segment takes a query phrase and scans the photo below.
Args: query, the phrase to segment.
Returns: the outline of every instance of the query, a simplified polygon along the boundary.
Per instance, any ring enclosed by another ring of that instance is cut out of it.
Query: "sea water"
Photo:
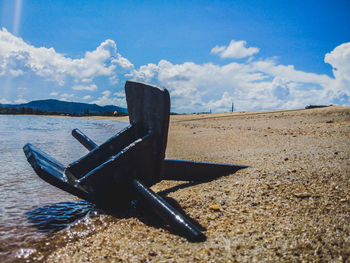
[[[100,120],[84,118],[69,118],[34,116],[0,115],[0,259],[8,259],[17,251],[21,251],[21,246],[27,242],[32,241],[43,236],[49,232],[56,231],[65,227],[70,223],[92,210],[92,205],[84,201],[75,201],[73,196],[45,182],[37,176],[27,161],[22,149],[25,144],[29,142],[50,155],[63,164],[66,165],[86,154],[87,150],[71,136],[71,129],[78,128],[99,144],[127,125],[129,123],[110,120]]]

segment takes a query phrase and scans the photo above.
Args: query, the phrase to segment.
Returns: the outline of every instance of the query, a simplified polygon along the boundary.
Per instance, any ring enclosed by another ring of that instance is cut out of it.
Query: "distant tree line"
[[[9,108],[1,106],[0,107],[0,114],[5,115],[18,115],[22,114],[35,115],[65,115],[77,117],[86,116],[127,116],[128,114],[121,112],[116,112],[118,113],[112,112],[101,112],[97,113],[95,112],[91,113],[88,109],[84,110],[84,113],[75,113],[55,112],[50,112],[41,110],[36,108],[36,109],[26,107],[14,108],[16,107]]]

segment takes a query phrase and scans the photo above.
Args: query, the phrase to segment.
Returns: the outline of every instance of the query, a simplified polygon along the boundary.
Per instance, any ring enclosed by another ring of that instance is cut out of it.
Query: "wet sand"
[[[198,184],[164,181],[152,187],[174,205],[180,205],[185,213],[206,229],[207,241],[200,243],[190,243],[184,238],[173,233],[155,217],[145,212],[132,210],[115,212],[114,216],[101,214],[88,218],[92,222],[87,232],[83,223],[29,246],[37,251],[27,259],[49,262],[198,262],[304,262],[317,261],[346,262],[350,260],[350,107],[333,107],[304,110],[190,115],[171,115],[167,153],[167,158],[172,158],[249,165],[249,168],[207,183]]]

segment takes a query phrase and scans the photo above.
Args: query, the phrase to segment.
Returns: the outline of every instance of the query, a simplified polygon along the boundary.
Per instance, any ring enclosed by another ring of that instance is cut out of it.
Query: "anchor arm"
[[[78,179],[86,174],[90,171],[95,168],[97,163],[102,163],[106,161],[125,147],[134,141],[135,141],[135,127],[131,125],[122,130],[102,144],[97,147],[92,149],[89,153],[76,161],[68,165],[67,170],[78,178]],[[82,132],[79,137],[80,138],[79,142],[83,144],[88,149],[97,144],[95,143],[85,135]]]
[[[76,139],[86,148],[90,151],[99,146],[94,142],[82,132],[78,129],[77,128],[72,130],[72,136]]]
[[[64,173],[65,169],[63,165],[53,158],[36,147],[30,144],[26,144],[23,149],[28,161],[39,176],[41,178],[45,181],[61,189],[79,197],[84,199],[88,199],[88,193],[85,188],[73,184],[70,182],[75,181],[76,178],[68,176]]]

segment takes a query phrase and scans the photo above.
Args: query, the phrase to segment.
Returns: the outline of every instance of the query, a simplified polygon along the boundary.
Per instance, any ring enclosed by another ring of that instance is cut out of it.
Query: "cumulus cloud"
[[[87,95],[81,98],[84,100],[87,100],[91,99],[91,96],[89,95]]]
[[[230,44],[227,46],[215,46],[211,51],[212,54],[216,54],[220,56],[222,58],[226,58],[239,59],[251,56],[259,52],[259,49],[255,47],[248,47],[250,48],[245,47],[247,43],[245,42],[247,41],[239,41],[231,40]]]
[[[133,69],[131,72],[126,74],[127,77],[133,77],[131,78],[141,79],[144,81],[149,81],[154,77],[157,72],[158,66],[154,64],[151,63],[147,65],[143,65],[137,70]]]
[[[15,100],[15,103],[20,104],[26,103],[29,102],[25,99],[20,99],[22,98]]]
[[[112,94],[118,98],[125,99],[126,95],[125,97],[125,92],[124,91],[120,91],[118,92],[114,92],[116,93]]]
[[[94,91],[98,89],[97,85],[93,84],[89,85],[75,85],[71,88],[74,90],[81,90]]]
[[[350,104],[350,41],[349,43],[345,43],[337,47],[331,52],[326,54],[325,58],[325,62],[330,64],[333,68],[334,80],[333,79],[332,84],[328,89],[327,94],[331,96],[335,97],[335,103],[342,104]]]
[[[84,79],[76,80],[74,81],[77,82],[79,81],[83,83],[87,83],[92,82],[93,79],[91,78],[82,78]]]
[[[73,98],[74,97],[76,96],[74,94],[64,93],[60,95],[60,100],[64,101],[68,101],[68,100]]]
[[[350,91],[349,78],[350,72],[347,68],[350,64],[348,43],[335,48],[332,52],[326,55],[325,61],[334,67],[334,78],[321,74],[299,71],[292,65],[282,65],[273,59],[257,60],[250,60],[244,63],[238,63],[234,62],[223,65],[216,65],[212,63],[198,64],[188,62],[181,64],[174,64],[163,59],[157,64],[144,65],[129,74],[136,80],[155,82],[169,89],[171,95],[173,110],[181,112],[206,111],[229,111],[233,101],[237,110],[283,109],[304,107],[308,104],[349,104]]]
[[[72,94],[64,93],[60,95],[63,97],[73,97],[76,95]]]
[[[232,109],[232,106],[234,101],[234,97],[230,96],[228,92],[225,91],[220,99],[216,100],[210,100],[207,104],[207,109],[208,107],[210,112],[214,109],[217,111],[228,111],[228,109]]]
[[[106,90],[102,92],[101,91],[101,96],[97,98],[97,99],[90,102],[90,103],[94,103],[100,105],[117,105],[121,107],[126,107],[125,93],[123,92],[117,92],[113,94],[112,93],[110,90]]]
[[[349,43],[345,43],[340,45],[330,52],[325,55],[325,62],[330,64],[333,68],[333,72],[336,78],[337,77],[345,78],[348,82],[350,79],[350,41]]]
[[[20,69],[16,70],[10,69],[9,72],[12,76],[17,77],[24,74],[25,73],[21,70]]]
[[[2,98],[1,100],[0,98],[0,104],[9,104],[12,102],[6,99]]]
[[[84,83],[92,81],[95,77],[104,76],[111,77],[116,74],[118,68],[122,69],[134,67],[127,59],[122,57],[117,51],[116,45],[114,41],[108,39],[101,43],[95,50],[86,52],[83,58],[73,59],[55,51],[55,48],[37,47],[33,46],[27,43],[21,38],[14,36],[4,28],[0,31],[0,75],[11,74],[16,77],[26,72],[33,73],[38,76],[57,82],[60,86],[64,85],[67,78],[71,78],[76,82],[80,82]]]
[[[119,65],[123,68],[126,69],[130,69],[134,67],[134,65],[127,59],[123,57],[119,54],[117,54],[115,59],[112,60],[112,62]]]
[[[36,80],[41,79],[53,81],[62,86],[61,96],[57,91],[57,84],[49,95],[59,97],[63,100],[77,98],[71,91],[79,91],[79,100],[89,100],[93,103],[104,105],[112,104],[126,107],[125,93],[112,90],[117,83],[120,89],[125,79],[131,79],[155,83],[168,89],[171,95],[172,111],[178,112],[223,111],[230,111],[233,102],[236,110],[285,109],[303,107],[308,104],[350,104],[350,43],[344,43],[325,55],[324,61],[333,67],[333,76],[302,71],[297,69],[292,65],[282,65],[274,58],[260,59],[253,56],[260,51],[255,47],[247,47],[246,41],[236,41],[232,40],[228,46],[216,46],[211,50],[211,54],[216,54],[223,58],[230,58],[234,59],[249,58],[242,62],[233,61],[221,65],[210,63],[197,64],[192,62],[186,62],[182,64],[174,64],[170,61],[164,59],[156,63],[150,63],[137,68],[126,58],[117,52],[117,46],[113,40],[107,40],[101,43],[95,50],[86,52],[82,58],[73,59],[50,48],[32,46],[20,38],[13,35],[3,28],[0,32],[0,80],[29,78],[34,74]],[[16,99],[20,96],[6,96],[15,90],[10,87],[5,87],[0,103],[10,103],[9,99]],[[104,91],[98,93],[99,87],[103,87]]]

